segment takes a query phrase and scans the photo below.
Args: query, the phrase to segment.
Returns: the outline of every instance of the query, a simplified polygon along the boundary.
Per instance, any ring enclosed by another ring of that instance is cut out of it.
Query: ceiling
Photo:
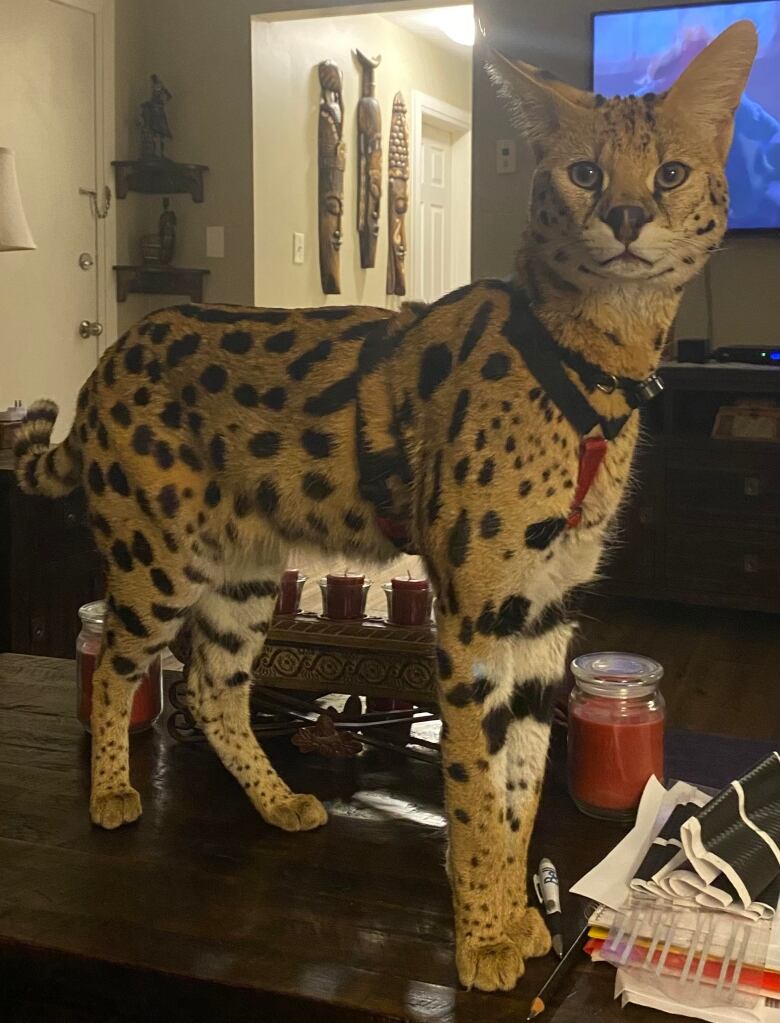
[[[468,4],[454,6],[389,12],[382,16],[407,30],[424,37],[452,53],[465,58],[471,59],[472,42],[457,42],[451,35],[461,40],[467,40],[473,21],[473,6]]]

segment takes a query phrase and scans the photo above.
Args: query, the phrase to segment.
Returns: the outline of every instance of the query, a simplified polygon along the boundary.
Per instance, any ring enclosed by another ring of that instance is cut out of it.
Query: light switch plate
[[[224,228],[221,226],[210,226],[206,228],[206,253],[207,257],[216,258],[224,258]]]
[[[305,248],[305,243],[304,234],[299,232],[293,232],[293,264],[304,264]]]
[[[516,161],[516,144],[514,139],[505,139],[503,140],[498,140],[496,144],[496,168],[498,174],[508,174],[515,173],[517,168]]]

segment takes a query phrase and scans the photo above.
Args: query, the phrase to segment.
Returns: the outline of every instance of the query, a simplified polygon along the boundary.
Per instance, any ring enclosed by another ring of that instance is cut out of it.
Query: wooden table
[[[284,739],[267,746],[294,788],[315,792],[327,802],[331,817],[328,827],[306,835],[288,835],[265,826],[209,748],[176,746],[161,730],[132,739],[132,775],[145,803],[140,823],[109,834],[90,826],[87,815],[88,741],[74,717],[74,664],[68,661],[1,654],[0,667],[0,1018],[9,1023],[50,1019],[56,1023],[172,1020],[287,1023],[305,1022],[520,1023],[553,961],[537,959],[511,995],[461,991],[454,970],[449,892],[443,868],[444,838],[440,783],[435,771],[424,765],[370,753],[356,760],[333,762],[302,756]],[[623,833],[620,827],[596,824],[576,812],[563,787],[561,750],[554,748],[531,856],[551,855],[566,887],[604,855]],[[679,732],[670,736],[670,774],[718,786],[748,768],[770,745]],[[583,957],[582,965],[545,1018],[550,1023],[579,1023],[583,1020],[661,1021],[656,1012],[633,1007],[622,1013],[612,999],[614,973],[608,965],[593,966]],[[570,930],[577,923],[570,897]]]

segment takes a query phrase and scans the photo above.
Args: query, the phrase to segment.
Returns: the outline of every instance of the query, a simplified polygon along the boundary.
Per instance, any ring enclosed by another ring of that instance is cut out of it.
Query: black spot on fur
[[[448,680],[452,677],[453,669],[452,661],[447,651],[440,647],[436,647],[436,652],[439,680]]]
[[[251,677],[249,673],[245,671],[238,671],[225,679],[225,684],[230,688],[234,688],[245,683],[249,682]]]
[[[267,458],[276,455],[279,450],[281,442],[281,438],[280,434],[272,431],[264,431],[254,435],[250,440],[248,446],[252,455],[257,458]]]
[[[149,455],[154,434],[147,424],[142,424],[135,429],[132,440],[132,445],[135,452],[141,455]]]
[[[279,502],[279,495],[275,484],[269,479],[265,479],[260,481],[256,489],[255,498],[258,508],[263,514],[270,515],[275,511]]]
[[[427,506],[427,515],[429,524],[433,524],[437,519],[440,513],[442,507],[441,492],[441,473],[443,453],[440,448],[435,455],[432,477],[432,487]]]
[[[218,592],[221,596],[238,603],[244,603],[251,599],[259,598],[276,597],[279,591],[278,583],[274,580],[266,579],[248,581],[235,584],[226,584],[220,587]]]
[[[470,400],[470,391],[464,388],[459,393],[457,397],[448,431],[448,440],[451,444],[458,437],[463,427]]]
[[[258,394],[256,388],[249,384],[242,384],[235,388],[233,394],[237,402],[242,406],[251,408],[257,406],[259,401]]]
[[[143,368],[143,362],[145,350],[143,344],[136,344],[127,349],[124,356],[124,365],[127,371],[133,373],[140,373]]]
[[[209,393],[214,394],[218,393],[223,390],[227,381],[227,373],[223,367],[217,364],[211,364],[204,369],[200,376],[200,383]]]
[[[274,387],[269,389],[259,396],[259,402],[271,409],[275,411],[279,411],[283,409],[287,400],[287,391],[282,387]]]
[[[485,301],[480,307],[474,317],[464,337],[459,354],[458,359],[459,363],[463,363],[469,356],[484,333],[486,327],[493,308],[493,303],[489,301]]]
[[[455,524],[450,531],[448,539],[448,558],[453,567],[459,567],[464,564],[468,556],[471,530],[467,509],[461,509]]]
[[[251,513],[253,506],[253,501],[249,494],[241,492],[235,495],[233,503],[234,512],[238,518],[245,518]]]
[[[303,380],[314,367],[318,363],[327,359],[331,352],[333,343],[329,338],[320,342],[288,365],[287,370],[289,376],[296,381]]]
[[[146,373],[150,381],[154,384],[158,383],[162,376],[162,367],[160,362],[157,358],[147,364],[146,369]]]
[[[361,530],[365,527],[365,520],[363,516],[351,510],[346,513],[344,519],[345,523],[350,530],[357,532]]]
[[[105,489],[105,483],[102,472],[98,464],[93,461],[90,466],[87,475],[87,481],[90,488],[94,493],[99,495],[103,493]]]
[[[502,602],[497,612],[493,632],[498,637],[504,637],[521,632],[526,622],[530,606],[530,601],[522,595],[513,595]]]
[[[492,458],[488,458],[484,462],[478,474],[477,479],[480,486],[485,486],[492,482],[495,469],[495,463]]]
[[[318,416],[329,415],[341,410],[357,397],[357,377],[354,373],[330,385],[318,394],[308,398],[304,404],[303,411],[307,414]]]
[[[113,490],[121,496],[128,497],[130,493],[130,487],[126,475],[117,462],[111,464],[107,472],[106,479]]]
[[[174,340],[168,348],[166,355],[166,360],[169,367],[173,368],[179,365],[182,360],[195,354],[198,350],[201,340],[200,335],[194,333],[190,333]]]
[[[119,568],[125,572],[130,572],[132,568],[133,563],[129,548],[125,542],[121,540],[116,540],[111,548],[111,552],[113,559]]]
[[[148,497],[145,491],[141,488],[138,488],[135,493],[136,500],[142,512],[152,520],[155,516]]]
[[[447,774],[455,781],[464,783],[469,780],[469,774],[464,764],[458,762],[454,762],[447,767]]]
[[[217,506],[221,499],[221,493],[219,485],[214,481],[210,481],[205,490],[204,495],[204,500],[208,507],[213,508]]]
[[[109,539],[112,535],[112,530],[110,525],[104,517],[98,513],[94,513],[90,519],[91,525]]]
[[[212,438],[209,444],[209,456],[214,467],[218,470],[223,470],[225,466],[225,461],[226,447],[224,439],[220,434],[215,434]]]
[[[509,726],[514,718],[509,706],[501,706],[488,712],[482,719],[482,727],[487,744],[488,752],[492,755],[498,754],[505,744]]]
[[[250,351],[253,344],[253,338],[248,332],[242,331],[235,331],[223,335],[221,342],[221,348],[230,353],[236,355],[243,355]]]
[[[158,503],[165,517],[174,518],[179,509],[180,503],[176,488],[173,484],[168,484],[159,491],[157,498]]]
[[[304,312],[304,317],[309,320],[328,322],[341,320],[350,317],[354,311],[352,307],[325,307],[321,308],[309,309]]]
[[[481,536],[485,539],[492,539],[500,533],[501,525],[501,519],[499,514],[495,510],[490,510],[484,514],[480,524],[480,530]]]
[[[153,557],[153,552],[150,544],[144,534],[139,531],[135,531],[133,536],[132,547],[132,553],[136,559],[146,566],[152,565]]]
[[[467,477],[470,465],[470,460],[468,456],[465,456],[457,462],[454,468],[453,475],[455,480],[458,484],[462,484]]]
[[[131,607],[127,605],[116,605],[113,609],[114,613],[126,630],[132,635],[143,638],[146,638],[149,634],[148,630],[141,620],[136,611]]]
[[[314,500],[319,501],[323,500],[332,494],[335,488],[327,476],[321,473],[309,472],[304,475],[303,480],[303,491],[306,496]]]
[[[122,676],[127,676],[135,672],[137,669],[136,663],[130,659],[120,655],[114,655],[111,662],[113,668],[116,673]]]
[[[148,388],[144,386],[137,389],[134,393],[133,398],[134,404],[144,408],[149,402],[151,397],[151,393]]]
[[[521,683],[516,684],[513,690],[510,705],[512,716],[519,719],[531,717],[540,723],[549,724],[552,720],[555,691],[554,686],[545,683],[536,677]]]
[[[437,343],[429,346],[422,355],[418,385],[418,393],[421,399],[427,400],[448,377],[452,367],[452,354],[445,343]]]
[[[170,447],[166,441],[157,441],[154,445],[154,457],[157,464],[163,469],[169,469],[174,463],[174,457]]]
[[[458,821],[464,824],[469,824],[471,819],[469,814],[465,810],[460,808],[455,808],[454,815]]]
[[[301,436],[301,440],[304,450],[311,456],[318,459],[329,457],[333,451],[335,439],[332,434],[317,431],[310,429],[305,429]]]
[[[131,415],[127,406],[122,402],[118,402],[111,408],[110,413],[113,419],[120,425],[126,427],[131,424]]]
[[[714,220],[710,219],[706,225],[697,229],[696,232],[697,235],[703,235],[710,232],[716,227],[716,223]]]
[[[166,403],[165,407],[160,415],[160,418],[164,425],[177,430],[181,426],[182,412],[179,402],[171,401]]]
[[[486,360],[481,369],[481,374],[484,379],[495,381],[503,379],[508,372],[511,364],[510,358],[504,352],[494,352]]]
[[[226,650],[231,654],[235,654],[239,652],[243,646],[243,641],[240,636],[229,632],[222,633],[210,622],[201,616],[197,617],[197,625],[209,642]]]
[[[531,491],[533,486],[530,480],[523,480],[519,486],[518,492],[520,497],[526,497]],[[521,463],[516,467],[520,468],[522,464],[522,460],[518,459]]]
[[[475,450],[479,451],[483,450],[487,443],[487,439],[486,434],[484,430],[479,430],[476,436],[475,441]]]
[[[273,335],[265,340],[264,345],[267,352],[278,354],[285,354],[291,349],[295,342],[296,334],[294,330],[286,330]]]
[[[525,542],[527,547],[537,550],[544,550],[555,540],[566,527],[566,520],[562,518],[550,518],[527,526],[525,533]]]
[[[195,471],[200,471],[202,468],[202,463],[200,457],[189,445],[181,444],[179,447],[179,456],[184,464]]]
[[[174,587],[170,578],[164,570],[158,567],[151,569],[150,576],[153,583],[157,590],[167,596],[172,596],[174,593]]]
[[[462,620],[459,635],[459,639],[462,645],[469,646],[473,639],[474,628],[472,619],[468,616],[464,616]]]

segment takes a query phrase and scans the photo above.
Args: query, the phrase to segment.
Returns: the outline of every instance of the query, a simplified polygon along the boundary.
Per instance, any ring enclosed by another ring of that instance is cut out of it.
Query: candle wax
[[[593,808],[616,811],[633,810],[638,805],[646,783],[652,774],[664,782],[664,718],[644,705],[633,707],[623,704],[619,718],[615,699],[590,697],[587,703],[573,704],[570,709],[568,746],[569,754],[569,776],[572,794],[577,801]]]
[[[280,589],[276,607],[276,613],[286,615],[295,615],[298,609],[299,595],[299,578],[300,574],[298,569],[291,569],[284,571],[280,581]]]

